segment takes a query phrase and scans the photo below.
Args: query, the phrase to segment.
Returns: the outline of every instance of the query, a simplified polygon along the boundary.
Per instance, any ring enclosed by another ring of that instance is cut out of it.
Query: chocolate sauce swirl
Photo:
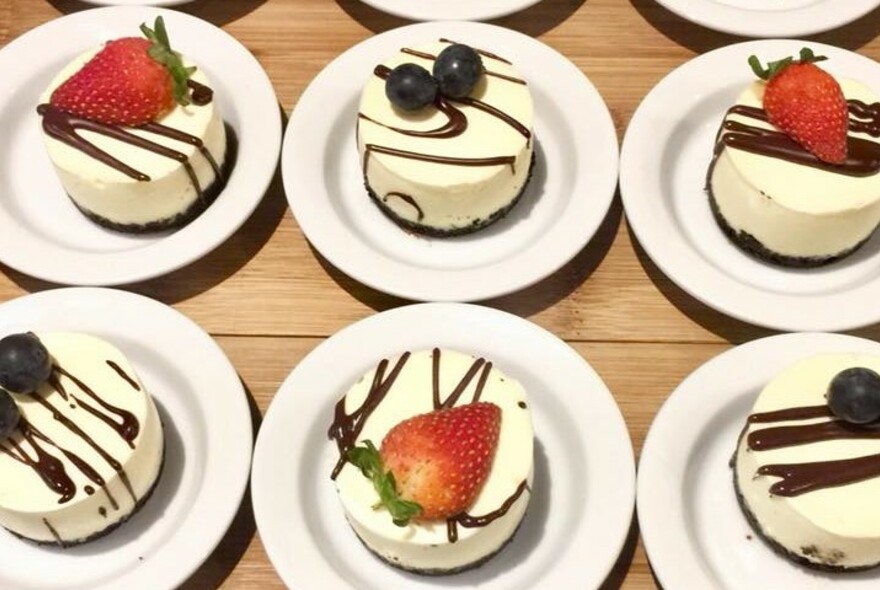
[[[854,132],[858,132],[867,134],[873,137],[880,137],[880,102],[869,104],[858,100],[850,99],[847,102],[849,112],[851,116],[849,120],[849,129]]]
[[[454,407],[480,368],[487,364],[484,358],[477,358],[450,394],[443,401],[439,382],[441,358],[441,350],[435,347],[432,352],[432,397],[434,410],[446,409]],[[475,403],[479,399],[488,374],[488,370],[491,370],[491,363],[488,363],[489,369],[484,371],[474,395],[471,403]]]
[[[362,166],[365,176],[368,168],[369,155],[374,152],[392,156],[447,165],[467,166],[471,167],[490,166],[510,166],[511,173],[515,173],[515,156],[503,156],[479,158],[470,158],[443,156],[415,152],[373,144],[366,144]]]
[[[730,147],[753,153],[823,170],[829,172],[857,177],[871,176],[880,172],[880,144],[862,138],[847,136],[847,156],[842,164],[832,164],[821,160],[786,134],[776,129],[770,129],[728,119],[731,114],[766,122],[769,118],[763,109],[737,104],[728,110],[721,128],[715,149],[716,159],[723,147]],[[850,120],[850,127],[860,131],[873,129],[877,123]],[[865,106],[854,105],[850,107],[850,112],[871,113],[875,104],[870,106],[861,104]],[[880,103],[878,106],[877,116],[880,117]]]
[[[748,424],[759,424],[814,420],[833,418],[805,424],[774,426],[754,430],[747,435],[747,445],[750,450],[763,451],[834,440],[880,439],[880,428],[858,425],[835,419],[826,405],[789,408],[777,411],[751,414],[748,419]],[[762,466],[757,470],[757,475],[767,475],[782,478],[769,487],[772,494],[785,497],[791,497],[822,489],[855,483],[880,476],[880,454],[850,459],[786,464],[770,464]]]
[[[128,444],[130,448],[134,448],[134,442],[140,431],[140,423],[132,413],[108,403],[98,395],[86,384],[63,368],[56,365],[53,368],[55,372],[66,377],[74,383],[82,392],[86,394],[104,410],[118,419],[118,421],[88,404],[83,400],[73,396],[77,403],[90,413],[100,419],[117,432],[122,439]]]
[[[499,508],[481,516],[474,516],[464,513],[458,515],[447,519],[447,537],[450,543],[455,543],[458,539],[458,535],[457,526],[462,526],[466,528],[475,528],[484,527],[507,514],[510,509],[525,491],[529,489],[527,481],[522,481],[511,496],[506,499]]]

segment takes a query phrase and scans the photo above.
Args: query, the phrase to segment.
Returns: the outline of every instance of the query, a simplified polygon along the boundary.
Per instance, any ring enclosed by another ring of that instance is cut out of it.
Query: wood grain
[[[527,290],[484,303],[524,316],[564,338],[595,367],[613,391],[625,417],[636,449],[640,449],[654,414],[677,383],[701,363],[733,345],[771,333],[725,317],[687,295],[662,275],[636,242],[628,228],[618,197],[599,233],[569,264],[546,280]],[[257,421],[289,370],[320,341],[353,321],[407,302],[358,285],[330,265],[310,247],[289,212],[278,175],[259,208],[231,239],[201,260],[170,275],[124,287],[168,303],[193,318],[218,339],[237,368],[252,397]],[[621,139],[638,102],[663,75],[696,55],[741,40],[692,25],[649,0],[545,0],[529,9],[495,23],[534,36],[567,56],[595,83],[607,102]],[[223,27],[251,50],[270,75],[282,110],[288,114],[311,79],[335,56],[369,36],[408,23],[375,11],[357,0],[196,0],[179,8]],[[247,497],[227,536],[203,567],[182,586],[185,590],[267,590],[283,588],[260,543]],[[0,45],[57,16],[90,7],[74,0],[0,0]],[[855,23],[810,39],[851,49],[876,60],[880,58],[880,8]],[[633,525],[631,541],[603,589],[643,590],[657,588]],[[54,287],[0,265],[0,301]],[[880,325],[859,331],[859,335],[880,338]]]

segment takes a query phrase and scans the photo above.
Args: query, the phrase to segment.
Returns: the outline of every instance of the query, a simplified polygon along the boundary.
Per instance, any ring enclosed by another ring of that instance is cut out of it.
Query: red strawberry
[[[141,29],[147,38],[124,38],[110,41],[89,61],[53,92],[50,103],[62,110],[98,122],[117,125],[141,125],[157,119],[177,102],[188,104],[186,81],[193,70],[183,66],[180,56],[171,50],[162,18],[158,17],[153,31],[142,24]]]
[[[765,70],[756,57],[752,56],[749,62],[756,74],[767,81],[763,99],[763,105],[770,122],[787,134],[822,161],[839,165],[845,160],[847,147],[848,112],[846,100],[838,83],[831,75],[816,66],[815,62],[827,59],[822,56],[815,56],[809,48],[803,48],[800,53],[800,59],[796,61],[790,57],[769,64]]]
[[[365,448],[357,447],[348,453],[349,459],[373,480],[384,505],[388,508],[396,524],[403,525],[411,518],[422,520],[444,519],[464,512],[474,503],[489,473],[497,446],[500,431],[501,411],[496,404],[480,402],[415,416],[397,425],[389,431],[382,443],[380,457],[375,455],[375,447],[367,440]]]

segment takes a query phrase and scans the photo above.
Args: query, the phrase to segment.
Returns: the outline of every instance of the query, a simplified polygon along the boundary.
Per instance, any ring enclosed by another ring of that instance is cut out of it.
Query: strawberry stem
[[[406,526],[410,520],[422,512],[421,506],[415,502],[404,500],[399,496],[393,474],[385,470],[379,452],[370,440],[365,440],[363,446],[355,446],[346,453],[346,459],[361,471],[364,476],[371,480],[380,498],[379,506],[383,506],[390,512],[394,524],[401,527]]]
[[[810,48],[805,47],[800,50],[799,59],[797,60],[790,56],[784,58],[780,60],[769,62],[766,68],[763,67],[758,57],[754,55],[749,57],[748,62],[751,68],[757,77],[768,81],[779,73],[788,66],[795,63],[801,64],[814,63],[826,60],[827,56],[816,56]]]
[[[141,23],[140,28],[142,34],[153,43],[148,51],[151,58],[164,66],[171,76],[173,85],[172,91],[174,98],[177,103],[185,106],[190,104],[188,81],[189,77],[196,71],[196,67],[185,67],[180,54],[172,50],[162,16],[158,16],[155,21],[153,30]]]

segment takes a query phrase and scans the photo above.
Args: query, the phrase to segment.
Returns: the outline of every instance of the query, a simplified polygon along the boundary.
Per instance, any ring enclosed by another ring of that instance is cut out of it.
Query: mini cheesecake
[[[49,104],[52,93],[103,48],[98,47],[79,55],[57,74],[41,97],[37,111],[41,120],[42,135],[47,152],[66,193],[81,212],[95,222],[110,229],[130,233],[142,233],[178,228],[190,222],[210,205],[223,188],[231,165],[226,129],[208,78],[200,68],[190,76],[191,102],[187,107],[177,104],[157,121],[135,127],[102,124],[69,114]]]
[[[762,109],[764,82],[756,82],[748,86],[725,116],[716,140],[715,153],[708,174],[707,186],[712,210],[721,229],[740,248],[768,262],[791,267],[813,267],[834,262],[853,252],[868,239],[880,220],[880,97],[860,83],[846,79],[838,81],[847,100],[849,116],[848,156],[843,164],[825,164],[767,121],[767,113]]]
[[[830,383],[843,370],[858,366],[880,372],[880,357],[863,355],[825,354],[803,360],[784,370],[764,387],[758,397],[739,441],[734,461],[734,483],[741,507],[755,531],[779,553],[800,564],[830,572],[854,571],[880,566],[880,511],[876,508],[880,493],[880,424],[858,425],[842,421],[833,415],[826,401]]]
[[[430,71],[438,54],[453,43],[443,40],[414,47],[405,47],[376,68],[363,90],[358,114],[357,143],[368,193],[384,213],[399,225],[414,232],[435,236],[464,234],[481,229],[506,214],[520,198],[529,179],[533,158],[533,105],[529,87],[511,63],[502,57],[474,48],[480,54],[485,71],[469,95],[461,98],[451,98],[439,95],[433,104],[416,111],[405,111],[393,105],[386,96],[385,81],[391,70],[404,63],[414,63]]]
[[[11,393],[20,415],[18,426],[9,438],[0,441],[0,524],[16,535],[36,542],[66,547],[103,536],[129,518],[149,497],[160,475],[164,454],[163,428],[154,403],[125,356],[111,344],[96,337],[78,333],[42,333],[37,335],[51,356],[52,370],[50,377],[31,394]]]
[[[361,540],[374,554],[395,567],[425,574],[449,574],[479,565],[497,553],[514,535],[525,513],[530,498],[533,473],[533,429],[526,393],[519,383],[499,371],[491,362],[455,351],[435,349],[404,354],[395,359],[384,360],[365,374],[337,404],[335,419],[329,433],[341,453],[332,475],[348,522]],[[343,456],[352,447],[369,439],[378,445],[391,429],[407,419],[442,408],[457,407],[476,401],[495,403],[501,410],[500,433],[493,461],[487,478],[475,501],[466,512],[440,521],[412,521],[406,526],[395,526],[387,510],[375,508],[379,497],[371,482]]]

